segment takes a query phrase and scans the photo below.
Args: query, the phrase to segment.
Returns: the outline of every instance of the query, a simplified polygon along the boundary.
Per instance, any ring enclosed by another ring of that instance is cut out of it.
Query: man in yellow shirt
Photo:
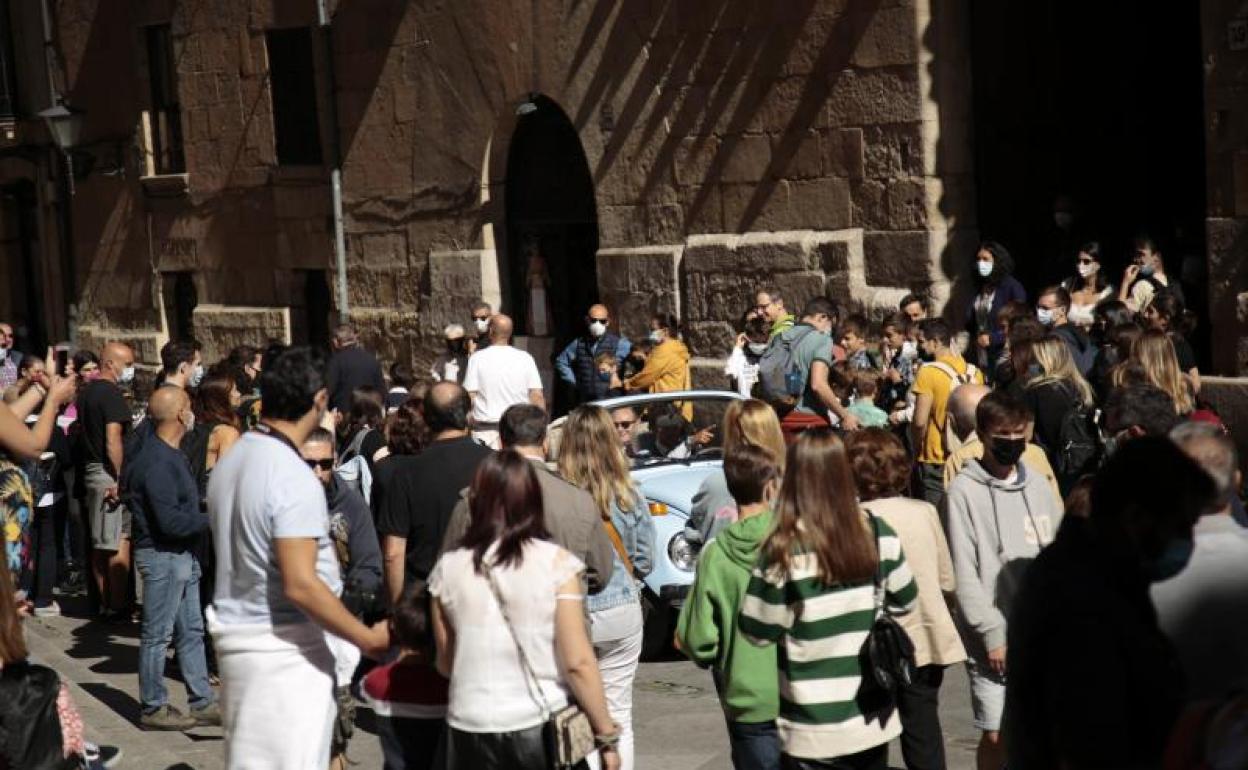
[[[976,384],[968,384],[958,388],[949,399],[948,412],[961,443],[957,449],[949,453],[944,466],[944,484],[946,489],[968,461],[983,458],[984,446],[975,433],[975,412],[980,400],[991,391],[988,387]],[[1027,467],[1029,473],[1037,474],[1043,477],[1053,492],[1060,513],[1064,508],[1059,487],[1053,470],[1044,451],[1030,440],[1034,423],[1029,423],[1026,433],[1028,440],[1020,462]]]
[[[943,319],[928,319],[920,323],[918,339],[919,352],[925,362],[916,376],[912,391],[915,396],[914,416],[911,428],[923,498],[938,508],[942,507],[945,495],[944,467],[947,457],[957,446],[948,418],[948,404],[950,396],[958,387],[968,384],[984,384],[983,374],[950,348],[950,328]]]

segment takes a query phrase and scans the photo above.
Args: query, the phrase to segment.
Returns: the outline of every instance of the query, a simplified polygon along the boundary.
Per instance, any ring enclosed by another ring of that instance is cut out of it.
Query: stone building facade
[[[386,360],[429,361],[445,323],[466,322],[470,303],[482,297],[516,315],[528,346],[543,353],[575,332],[588,301],[607,301],[627,334],[642,334],[651,312],[677,313],[708,381],[758,283],[775,283],[792,306],[823,293],[879,317],[913,290],[960,318],[984,191],[977,190],[971,35],[977,2],[969,0],[343,0],[327,3],[328,29],[319,26],[316,0],[50,0],[52,55],[45,58],[37,3],[6,3],[19,90],[0,171],[6,191],[0,236],[9,292],[0,291],[0,317],[16,317],[51,341],[73,334],[82,345],[114,336],[135,341],[145,362],[169,335],[194,334],[214,357],[240,341],[323,341],[331,319],[344,312]],[[1244,339],[1248,320],[1248,149],[1246,59],[1226,32],[1241,12],[1230,0],[1202,0],[1207,140],[1209,292],[1218,337]],[[34,115],[59,95],[84,115],[72,197],[65,182],[67,167]],[[331,172],[340,158],[345,274],[338,274]],[[1214,348],[1216,371],[1248,372],[1248,342]],[[549,319],[533,312],[534,288],[552,301]],[[346,307],[336,298],[339,278],[345,281]]]

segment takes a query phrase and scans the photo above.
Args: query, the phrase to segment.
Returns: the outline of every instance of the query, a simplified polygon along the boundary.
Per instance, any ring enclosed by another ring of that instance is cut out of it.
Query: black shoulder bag
[[[867,650],[872,678],[879,687],[889,693],[911,685],[915,678],[916,669],[914,645],[906,632],[885,609],[885,587],[882,572],[882,558],[878,520],[870,511],[866,511],[871,523],[877,549],[877,567],[873,577],[875,618],[867,640]]]

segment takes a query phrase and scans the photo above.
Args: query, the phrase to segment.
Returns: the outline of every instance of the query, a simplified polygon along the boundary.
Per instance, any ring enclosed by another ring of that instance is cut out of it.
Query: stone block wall
[[[1232,27],[1248,23],[1248,9],[1231,0],[1201,0],[1202,36],[1205,57],[1206,167],[1208,189],[1206,230],[1208,257],[1209,315],[1218,343],[1212,346],[1215,371],[1248,376],[1248,49],[1232,50]]]
[[[290,344],[292,337],[290,311],[288,307],[249,307],[202,304],[194,309],[194,324],[197,340],[203,346],[202,354],[205,361],[214,362],[224,358],[233,347],[244,343],[262,349],[272,341]]]

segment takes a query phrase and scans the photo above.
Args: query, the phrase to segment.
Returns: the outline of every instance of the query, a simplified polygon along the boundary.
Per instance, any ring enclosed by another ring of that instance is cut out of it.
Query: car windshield
[[[721,397],[708,398],[690,395],[684,398],[675,398],[636,405],[608,407],[619,438],[624,445],[634,468],[669,463],[722,458],[722,438],[720,424],[729,400]]]

